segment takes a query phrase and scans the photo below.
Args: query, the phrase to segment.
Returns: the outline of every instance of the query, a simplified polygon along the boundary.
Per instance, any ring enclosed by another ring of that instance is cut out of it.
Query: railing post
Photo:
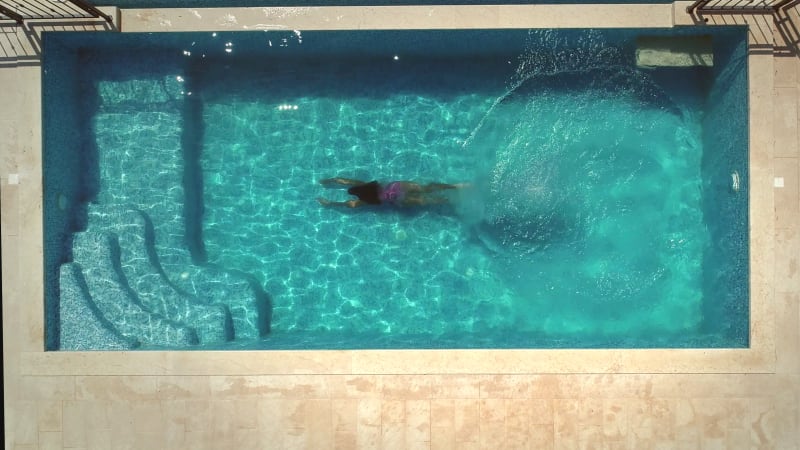
[[[2,14],[17,22],[17,24],[22,25],[23,23],[23,17],[19,14],[1,5],[0,6],[0,14]]]

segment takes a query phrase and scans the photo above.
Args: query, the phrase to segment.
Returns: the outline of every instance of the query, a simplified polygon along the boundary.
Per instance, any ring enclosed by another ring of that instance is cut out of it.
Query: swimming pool
[[[48,349],[201,348],[576,348],[747,347],[748,343],[748,254],[746,36],[743,27],[708,30],[714,45],[714,67],[638,68],[635,63],[637,37],[691,34],[674,30],[491,30],[120,34],[49,33],[44,40],[45,240]],[[336,175],[365,179],[469,182],[472,186],[451,198],[452,205],[421,210],[343,210],[320,208],[315,197],[346,198],[344,193],[324,189],[317,181]]]

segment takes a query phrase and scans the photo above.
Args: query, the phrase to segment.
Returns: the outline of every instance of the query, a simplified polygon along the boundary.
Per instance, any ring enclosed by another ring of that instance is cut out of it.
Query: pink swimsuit
[[[380,196],[381,201],[383,202],[396,204],[402,202],[405,197],[406,193],[401,182],[391,182],[386,185],[382,190]]]

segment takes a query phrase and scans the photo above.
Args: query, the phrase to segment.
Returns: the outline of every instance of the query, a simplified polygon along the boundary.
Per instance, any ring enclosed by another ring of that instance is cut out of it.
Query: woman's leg
[[[329,187],[338,185],[343,186],[356,186],[365,184],[367,183],[359,180],[343,178],[339,177],[330,178],[321,180],[320,183],[324,186]]]
[[[401,205],[406,206],[420,206],[439,205],[448,203],[449,202],[448,198],[435,196],[417,195],[412,194],[405,197],[401,203]]]
[[[465,183],[454,184],[438,183],[427,183],[429,184],[420,187],[420,192],[427,193],[435,192],[444,190],[459,189],[469,185]]]
[[[350,200],[342,202],[334,202],[321,197],[316,199],[322,206],[331,207],[340,207],[344,206],[352,208],[355,208],[363,206],[366,204],[360,200]]]

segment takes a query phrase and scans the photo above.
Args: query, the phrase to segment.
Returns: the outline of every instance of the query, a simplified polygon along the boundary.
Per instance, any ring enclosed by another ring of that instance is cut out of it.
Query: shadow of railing
[[[42,48],[42,33],[58,31],[116,31],[115,25],[107,22],[102,19],[66,19],[64,20],[26,20],[23,25],[18,25],[14,22],[0,23],[0,67],[9,66],[37,66],[41,64]]]
[[[758,2],[743,0],[727,0],[705,1],[701,0],[695,2],[686,9],[695,25],[744,25],[748,26],[749,40],[748,46],[750,54],[771,55],[778,57],[800,57],[800,14],[797,7],[800,0],[783,0],[775,1],[763,0]]]
[[[39,65],[41,50],[38,40],[31,31],[14,23],[0,23],[0,67],[7,65]]]
[[[701,16],[705,14],[772,14],[794,0],[697,0],[687,7],[687,13]]]
[[[800,14],[797,7],[800,2],[800,0],[793,0],[784,7],[777,11],[773,17],[776,29],[774,56],[796,57],[800,56],[800,26],[797,25],[800,23]]]
[[[0,0],[0,18],[6,17],[20,24],[32,19],[62,20],[65,19],[78,19],[101,18],[109,23],[113,22],[113,18],[93,5],[84,0]]]

